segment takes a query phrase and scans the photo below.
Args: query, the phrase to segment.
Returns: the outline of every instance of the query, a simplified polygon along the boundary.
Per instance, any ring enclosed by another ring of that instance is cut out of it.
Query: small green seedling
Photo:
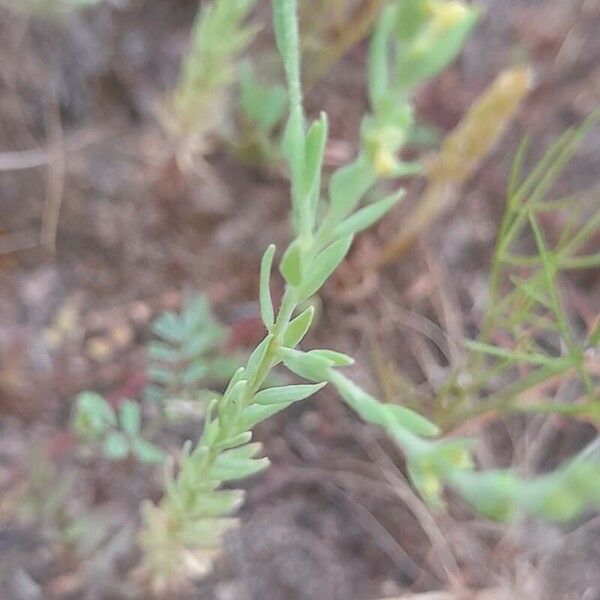
[[[190,48],[183,61],[178,85],[160,112],[161,119],[173,142],[175,155],[180,165],[188,165],[193,157],[205,151],[212,135],[224,126],[229,117],[228,107],[229,93],[237,78],[238,58],[252,40],[257,29],[244,23],[256,0],[214,0],[208,4],[202,3],[192,29]]]
[[[142,431],[142,421],[141,408],[139,404],[130,400],[124,400],[116,411],[101,395],[91,392],[83,392],[77,398],[71,424],[72,431],[77,435],[79,439],[89,447],[99,448],[105,458],[114,461],[120,461],[132,456],[142,463],[154,464],[161,463],[165,456],[164,452],[146,439]]]
[[[398,259],[428,226],[448,208],[463,183],[467,181],[500,140],[517,113],[521,103],[531,88],[531,74],[528,68],[514,67],[502,71],[488,87],[476,100],[456,127],[444,137],[438,153],[428,160],[424,174],[427,178],[427,185],[416,208],[412,211],[398,231],[385,243],[374,260],[375,266],[380,266]],[[415,132],[414,128],[411,141],[414,145]]]
[[[369,60],[368,89],[372,113],[364,117],[361,129],[363,158],[379,177],[400,177],[421,172],[420,164],[403,162],[396,156],[403,145],[415,136],[415,122],[410,99],[417,87],[436,75],[456,57],[462,48],[468,35],[478,20],[480,11],[457,1],[429,0],[405,0],[401,2],[393,2],[383,10],[371,42]]]
[[[202,295],[191,295],[180,313],[164,312],[154,322],[151,328],[156,338],[147,346],[149,383],[144,394],[146,400],[157,404],[167,411],[176,404],[193,402],[209,394],[214,396],[214,392],[206,389],[207,385],[221,385],[229,379],[239,365],[239,359],[225,348],[227,330],[214,316],[207,298]]]

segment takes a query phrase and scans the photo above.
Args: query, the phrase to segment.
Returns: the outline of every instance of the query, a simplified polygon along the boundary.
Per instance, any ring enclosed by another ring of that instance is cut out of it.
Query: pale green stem
[[[303,238],[308,239],[312,233],[311,227],[310,203],[308,198],[301,197],[302,182],[304,174],[304,136],[305,120],[302,96],[300,59],[297,6],[297,0],[274,0],[273,5],[277,42],[283,61],[287,82],[290,114],[288,123],[287,138],[291,179],[292,194],[294,210],[297,221],[298,232]]]

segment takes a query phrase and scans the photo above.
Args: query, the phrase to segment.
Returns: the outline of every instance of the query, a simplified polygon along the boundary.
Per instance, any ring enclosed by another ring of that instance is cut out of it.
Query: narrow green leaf
[[[171,312],[165,312],[153,324],[152,329],[153,333],[165,340],[172,343],[179,343],[184,338],[185,332],[183,326],[175,313]]]
[[[240,416],[239,423],[240,429],[251,429],[256,425],[288,407],[290,405],[289,404],[277,404],[266,406],[255,404],[249,406],[243,410]]]
[[[596,507],[600,505],[600,461],[585,459],[580,456],[550,474],[540,476],[521,485],[519,499],[525,510],[531,514],[555,521],[564,521],[571,520],[579,515],[587,507]]]
[[[221,452],[216,461],[218,464],[254,458],[263,448],[262,442],[254,442],[245,445]]]
[[[139,433],[141,426],[141,409],[138,403],[126,399],[119,407],[119,419],[123,430],[131,436],[135,436]]]
[[[274,244],[268,246],[262,258],[260,269],[260,311],[263,322],[268,331],[274,326],[274,312],[270,288],[270,278],[273,260],[276,248]]]
[[[248,379],[248,377],[245,377],[245,367],[239,367],[233,374],[229,383],[223,395],[226,396],[231,393],[231,391],[236,384],[244,378]]]
[[[314,394],[326,385],[326,381],[321,383],[312,385],[291,385],[279,387],[275,387],[263,390],[256,395],[255,402],[260,405],[284,404],[288,405],[294,402],[302,400]]]
[[[186,385],[194,385],[199,383],[209,375],[209,366],[203,357],[193,362],[184,372],[182,376],[182,382]]]
[[[147,349],[148,358],[155,360],[166,362],[175,362],[179,357],[179,351],[171,346],[161,342],[149,342]]]
[[[313,123],[307,132],[305,144],[305,166],[303,188],[304,194],[313,199],[317,199],[320,186],[321,174],[323,160],[328,134],[328,123],[326,114],[323,111],[320,116],[320,120]]]
[[[310,306],[297,317],[290,322],[285,331],[283,339],[283,345],[292,348],[298,345],[310,328],[314,315],[315,310],[313,306]]]
[[[439,427],[423,416],[416,412],[401,405],[387,403],[383,405],[383,415],[388,428],[392,428],[395,426],[399,426],[407,430],[416,435],[425,436],[434,436],[440,433]]]
[[[334,230],[332,236],[339,237],[355,234],[369,227],[377,221],[393,207],[400,199],[404,194],[404,189],[361,209],[340,223]]]
[[[303,277],[303,257],[299,242],[294,240],[288,247],[281,261],[280,267],[280,271],[287,283],[294,287],[301,285]]]
[[[535,354],[516,351],[473,340],[465,340],[464,343],[466,347],[473,351],[501,358],[536,365],[548,366],[553,365],[557,366],[562,365],[567,365],[572,361],[569,356],[561,357],[553,357],[541,354]]]
[[[246,380],[239,381],[232,387],[230,392],[224,396],[220,404],[219,415],[219,419],[227,427],[232,423],[236,423],[243,409],[244,401],[248,388],[248,381]]]
[[[333,366],[333,362],[322,357],[308,355],[310,354],[287,348],[280,348],[280,355],[286,367],[299,376],[314,382],[322,382],[328,378],[330,368]]]
[[[210,518],[206,519],[198,519],[186,521],[185,527],[182,528],[178,542],[184,546],[196,549],[200,548],[203,549],[214,550],[222,546],[223,542],[223,537],[226,533],[239,525],[238,520],[233,518]]]
[[[214,480],[223,482],[242,479],[261,472],[269,466],[270,462],[268,458],[235,460],[220,460],[222,456],[219,456],[210,471],[209,477]]]
[[[353,162],[335,171],[331,178],[329,186],[329,195],[331,204],[330,209],[334,222],[338,222],[353,211],[371,186],[377,181],[377,175],[370,163],[365,157],[361,156]]]
[[[260,365],[269,349],[273,336],[272,334],[268,334],[250,355],[245,371],[244,376],[250,381],[252,381],[256,375]]]
[[[331,244],[318,254],[310,267],[307,277],[300,290],[300,296],[301,300],[305,300],[317,292],[320,288],[342,262],[349,250],[353,240],[352,235],[347,235],[339,239]]]
[[[349,356],[339,352],[327,349],[315,349],[308,352],[310,353],[308,354],[320,357],[333,362],[334,366],[342,367],[351,365],[355,362],[353,358]]]
[[[252,439],[252,432],[246,430],[246,432],[233,436],[222,441],[216,444],[216,448],[220,451],[225,450],[246,444]]]
[[[195,498],[194,505],[190,512],[192,512],[195,518],[212,518],[232,514],[238,511],[245,499],[245,491],[241,490],[220,490],[200,495]]]
[[[113,431],[108,434],[103,446],[103,452],[105,456],[111,460],[121,460],[127,457],[129,453],[129,444],[126,438],[122,433]]]
[[[206,417],[204,422],[204,426],[202,435],[201,440],[202,444],[208,446],[215,444],[220,432],[220,426],[223,425],[223,419],[217,418],[213,419]]]
[[[220,432],[228,436],[234,435],[239,431],[237,423],[246,403],[248,388],[248,382],[243,379],[239,381],[231,388],[231,392],[224,396],[219,405],[219,416],[218,421]],[[214,439],[210,438],[211,431],[206,429],[205,424],[205,434],[209,437],[210,443],[214,443]]]
[[[158,464],[162,463],[166,456],[165,452],[156,446],[147,441],[140,438],[136,438],[132,442],[131,450],[136,459],[143,463],[152,464]]]

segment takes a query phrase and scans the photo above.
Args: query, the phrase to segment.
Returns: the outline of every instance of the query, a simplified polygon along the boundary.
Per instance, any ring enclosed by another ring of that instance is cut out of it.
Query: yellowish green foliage
[[[439,151],[428,163],[425,168],[427,186],[417,206],[394,236],[386,242],[379,252],[375,262],[379,266],[397,259],[431,223],[445,211],[462,183],[469,179],[481,163],[495,147],[510,124],[514,119],[522,102],[530,88],[531,78],[528,69],[520,67],[506,69],[500,74],[476,101],[456,127],[444,138]]]
[[[401,176],[419,172],[419,165],[404,163],[398,159],[397,153],[407,141],[414,127],[414,121],[410,97],[417,87],[438,73],[452,61],[460,51],[469,33],[477,22],[479,11],[461,2],[429,0],[406,0],[402,2],[393,2],[382,12],[371,43],[369,65],[369,95],[372,113],[363,118],[362,129],[363,153],[379,177]]]
[[[119,461],[132,457],[141,462],[153,464],[160,463],[164,460],[165,456],[164,452],[148,440],[146,434],[142,429],[142,410],[140,404],[131,400],[124,400],[116,410],[99,394],[91,392],[83,392],[78,396],[72,416],[71,427],[72,431],[88,449],[92,451],[97,447],[108,460]]]
[[[190,46],[184,58],[177,86],[160,113],[162,121],[173,139],[177,158],[183,163],[189,162],[193,155],[204,151],[211,135],[229,118],[228,104],[230,88],[237,79],[238,59],[255,35],[256,28],[244,23],[256,0],[214,0],[202,5],[192,27]]]
[[[502,384],[489,401],[480,405],[479,410],[519,410],[573,414],[600,425],[600,398],[596,351],[598,346],[597,331],[591,330],[581,337],[574,328],[564,305],[560,279],[569,271],[600,268],[600,253],[587,250],[600,229],[600,208],[584,206],[576,196],[549,201],[548,195],[582,138],[598,119],[597,112],[582,127],[567,131],[549,150],[529,175],[520,182],[520,170],[526,146],[522,147],[515,164],[508,192],[506,210],[500,227],[491,272],[488,306],[479,341],[468,344],[472,350],[487,357],[488,365],[475,380],[480,387],[499,380]],[[537,398],[533,392],[547,382],[563,383],[576,380],[580,387],[575,402],[547,401],[543,394],[534,401],[525,401],[526,397]],[[564,223],[558,239],[553,244],[540,224],[545,216]],[[500,334],[507,346],[501,348],[491,343],[493,334]],[[528,253],[519,248],[527,238],[533,241],[534,250]]]
[[[436,420],[448,429],[461,426],[468,420],[485,416],[503,415],[509,412],[558,413],[600,424],[599,373],[597,355],[599,328],[591,324],[585,332],[574,325],[564,304],[563,281],[570,272],[600,268],[600,255],[593,250],[593,241],[600,228],[600,210],[588,202],[585,192],[553,200],[551,191],[584,135],[597,121],[597,113],[579,128],[569,130],[555,142],[529,174],[522,177],[521,171],[526,152],[526,143],[519,150],[510,179],[505,211],[499,230],[492,262],[487,303],[479,338],[465,343],[470,353],[464,365],[455,365],[456,372],[434,392],[433,403]],[[397,382],[401,380],[396,369],[379,357],[381,380],[390,397],[400,392]],[[560,231],[551,238],[541,224],[549,221],[560,225]],[[408,382],[403,380],[411,396],[417,395]],[[565,397],[558,392],[566,388],[571,392]]]
[[[207,385],[219,385],[227,381],[237,368],[238,362],[231,351],[225,349],[227,330],[214,316],[207,298],[202,295],[193,295],[186,300],[180,313],[169,311],[163,313],[151,324],[154,338],[147,346],[149,384],[145,390],[145,399],[157,404],[159,408],[171,414],[177,412],[177,406],[184,408],[186,404],[191,408],[207,395],[214,396],[216,392],[206,389]]]
[[[340,59],[349,49],[368,36],[376,22],[387,0],[302,0],[299,4],[302,52],[306,66],[305,74],[308,87],[324,76]]]
[[[443,182],[462,183],[475,171],[481,160],[489,154],[514,118],[522,101],[530,89],[531,77],[528,68],[517,67],[504,70],[481,95],[470,108],[457,127],[444,138],[439,153],[432,161],[428,169],[428,177],[435,182]]]

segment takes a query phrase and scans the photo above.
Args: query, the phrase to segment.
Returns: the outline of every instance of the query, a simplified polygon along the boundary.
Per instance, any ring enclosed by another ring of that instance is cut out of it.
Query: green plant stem
[[[248,383],[242,402],[243,406],[251,405],[256,394],[263,385],[273,366],[277,363],[279,350],[282,346],[283,335],[298,305],[297,294],[293,288],[286,286],[284,294],[271,335],[272,339],[267,350],[256,368],[254,377]],[[213,438],[211,443],[206,443],[205,435],[201,438],[195,452],[203,451],[206,453],[203,461],[194,475],[195,479],[199,482],[207,481],[209,473],[221,451],[220,445],[236,427],[236,423],[230,423],[226,425],[221,421],[217,421],[219,429],[217,433]],[[178,521],[170,523],[173,528],[183,527],[187,520],[185,510],[171,511],[169,513],[179,515]],[[188,510],[194,498],[189,497]],[[175,486],[179,480],[175,480]]]
[[[297,6],[297,0],[274,0],[273,5],[277,43],[283,59],[288,87],[289,111],[290,111],[286,134],[288,158],[291,170],[291,183],[293,204],[299,232],[305,237],[310,236],[311,222],[308,203],[302,201],[300,186],[304,171],[304,124],[305,120],[302,95]]]

